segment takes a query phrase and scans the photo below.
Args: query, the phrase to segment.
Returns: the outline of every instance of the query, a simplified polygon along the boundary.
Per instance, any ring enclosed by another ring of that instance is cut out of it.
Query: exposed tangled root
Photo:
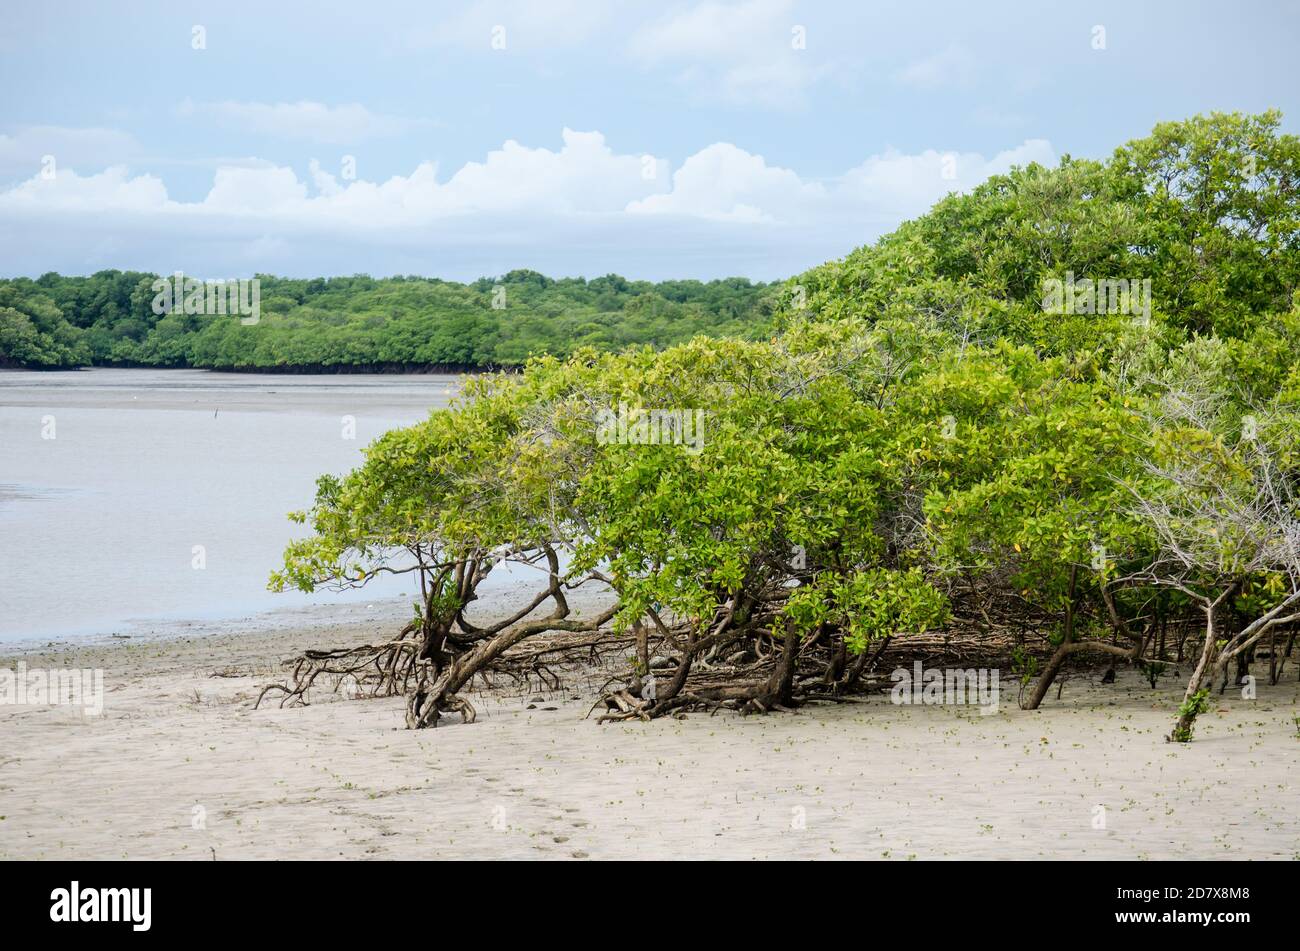
[[[885,639],[852,658],[841,649],[814,639],[799,643],[788,640],[783,646],[770,633],[751,640],[740,650],[730,643],[724,660],[718,660],[719,651],[701,652],[682,677],[681,660],[670,657],[644,677],[635,672],[608,683],[587,714],[602,710],[597,722],[649,721],[664,716],[683,717],[686,713],[731,710],[743,715],[773,712],[789,712],[809,702],[844,702],[848,697],[881,686],[880,672],[905,660],[950,661],[997,660],[1011,649],[1013,638],[963,633],[933,632]]]
[[[285,664],[291,668],[286,683],[272,683],[263,688],[254,705],[256,710],[267,695],[277,691],[280,695],[280,708],[307,705],[309,692],[322,677],[334,693],[344,692],[349,698],[394,696],[406,693],[416,672],[419,641],[404,634],[401,638],[382,644],[340,649],[309,650]]]
[[[493,626],[477,628],[461,612],[440,618],[430,613],[411,622],[393,640],[347,648],[308,651],[286,662],[286,679],[263,687],[254,708],[268,697],[278,697],[280,707],[307,706],[314,691],[324,689],[349,698],[406,697],[405,725],[413,729],[433,727],[449,714],[474,723],[479,713],[466,694],[478,686],[488,689],[559,690],[564,677],[580,669],[590,676],[607,666],[610,674],[587,716],[601,709],[598,723],[641,720],[726,709],[745,714],[791,710],[810,701],[836,702],[877,685],[877,673],[906,660],[967,662],[1007,655],[1022,634],[965,619],[949,630],[882,638],[860,654],[850,654],[843,632],[825,626],[800,638],[769,610],[738,617],[736,598],[719,607],[711,620],[662,617],[652,610],[628,632],[618,633],[609,626],[620,607],[617,602],[586,620],[573,620],[555,570],[547,590],[515,615]],[[554,610],[546,617],[536,618],[538,607],[549,598]]]
[[[791,712],[799,702],[781,703],[766,690],[764,683],[745,685],[736,685],[729,691],[736,695],[719,698],[714,691],[707,694],[684,692],[666,701],[637,697],[625,688],[607,691],[599,698],[588,715],[603,704],[607,711],[597,718],[598,723],[626,721],[636,719],[646,722],[667,715],[680,718],[691,712],[706,712],[712,715],[723,709],[735,710],[743,715],[752,713]]]
[[[569,622],[555,618],[532,622],[471,644],[447,648],[435,657],[427,657],[419,625],[409,625],[397,639],[386,643],[327,650],[310,650],[285,662],[286,681],[265,685],[254,704],[256,710],[267,696],[278,696],[280,708],[309,705],[312,692],[324,688],[331,694],[343,693],[348,699],[407,696],[407,724],[413,728],[433,727],[446,714],[458,714],[466,724],[477,719],[476,707],[462,694],[477,678],[485,689],[501,689],[505,682],[521,690],[562,688],[562,672],[583,665],[597,666],[611,650],[627,649],[630,637],[596,625],[608,621],[608,613],[591,622]]]

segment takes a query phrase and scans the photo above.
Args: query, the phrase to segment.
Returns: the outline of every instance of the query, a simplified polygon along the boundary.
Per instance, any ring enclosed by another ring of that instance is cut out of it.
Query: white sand
[[[585,686],[527,708],[528,698],[476,698],[481,720],[417,732],[402,730],[400,699],[320,702],[300,709],[250,708],[259,686],[278,674],[276,662],[303,647],[364,641],[364,630],[318,628],[91,648],[23,658],[30,667],[50,664],[105,668],[105,711],[93,719],[65,707],[0,707],[0,858],[686,858],[1299,858],[1300,848],[1295,670],[1278,687],[1260,686],[1258,699],[1219,698],[1190,747],[1166,744],[1176,687],[1152,691],[1130,671],[1108,688],[1076,676],[1036,714],[1019,711],[1011,688],[993,717],[962,707],[895,707],[880,693],[862,703],[804,708],[800,713],[743,718],[731,713],[602,726],[584,717],[593,696]],[[1093,828],[1099,805],[1105,809],[1105,829]]]

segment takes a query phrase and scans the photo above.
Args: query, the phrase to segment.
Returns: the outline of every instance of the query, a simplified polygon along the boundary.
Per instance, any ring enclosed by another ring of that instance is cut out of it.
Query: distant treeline
[[[554,280],[527,269],[466,284],[413,276],[376,279],[365,275],[295,280],[260,274],[260,313],[256,324],[243,323],[239,315],[155,312],[157,274],[107,269],[85,278],[48,273],[37,279],[0,279],[0,366],[51,368],[103,365],[390,372],[418,369],[466,369],[519,366],[534,354],[566,356],[583,345],[614,352],[637,344],[662,349],[701,334],[752,339],[769,328],[775,288],[738,278],[709,281],[632,281],[616,275]]]

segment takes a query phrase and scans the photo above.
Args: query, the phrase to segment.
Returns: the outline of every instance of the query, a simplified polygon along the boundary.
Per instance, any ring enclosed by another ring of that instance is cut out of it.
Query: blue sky
[[[1289,132],[1300,122],[1300,6],[1281,2],[907,3],[761,1],[661,3],[528,2],[396,3],[41,3],[7,3],[0,29],[0,249],[4,274],[85,273],[112,266],[200,275],[406,273],[465,279],[528,266],[556,276],[618,272],[636,278],[784,277],[870,241],[951,190],[965,189],[1015,163],[1055,161],[1061,154],[1100,157],[1159,122],[1213,110],[1282,109]]]

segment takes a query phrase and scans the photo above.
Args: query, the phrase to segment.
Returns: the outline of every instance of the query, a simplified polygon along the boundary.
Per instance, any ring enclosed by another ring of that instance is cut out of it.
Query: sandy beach
[[[258,633],[221,633],[10,653],[0,666],[103,668],[105,710],[96,718],[66,706],[0,706],[0,859],[550,858],[565,859],[710,858],[926,859],[987,858],[1292,859],[1300,857],[1300,815],[1295,766],[1300,748],[1294,717],[1300,692],[1292,669],[1277,687],[1260,684],[1257,700],[1220,696],[1189,746],[1165,743],[1178,689],[1174,680],[1154,691],[1131,670],[1109,686],[1078,673],[1037,713],[1018,710],[1009,673],[997,714],[956,706],[896,706],[880,691],[851,703],[808,706],[793,714],[742,717],[733,713],[604,725],[585,717],[597,690],[592,679],[542,694],[473,696],[481,718],[468,726],[451,719],[436,730],[404,731],[401,699],[341,700],[321,691],[307,708],[252,707],[260,686],[280,676],[279,662],[306,647],[366,642],[387,628],[387,616],[345,617],[333,622],[314,620]]]

